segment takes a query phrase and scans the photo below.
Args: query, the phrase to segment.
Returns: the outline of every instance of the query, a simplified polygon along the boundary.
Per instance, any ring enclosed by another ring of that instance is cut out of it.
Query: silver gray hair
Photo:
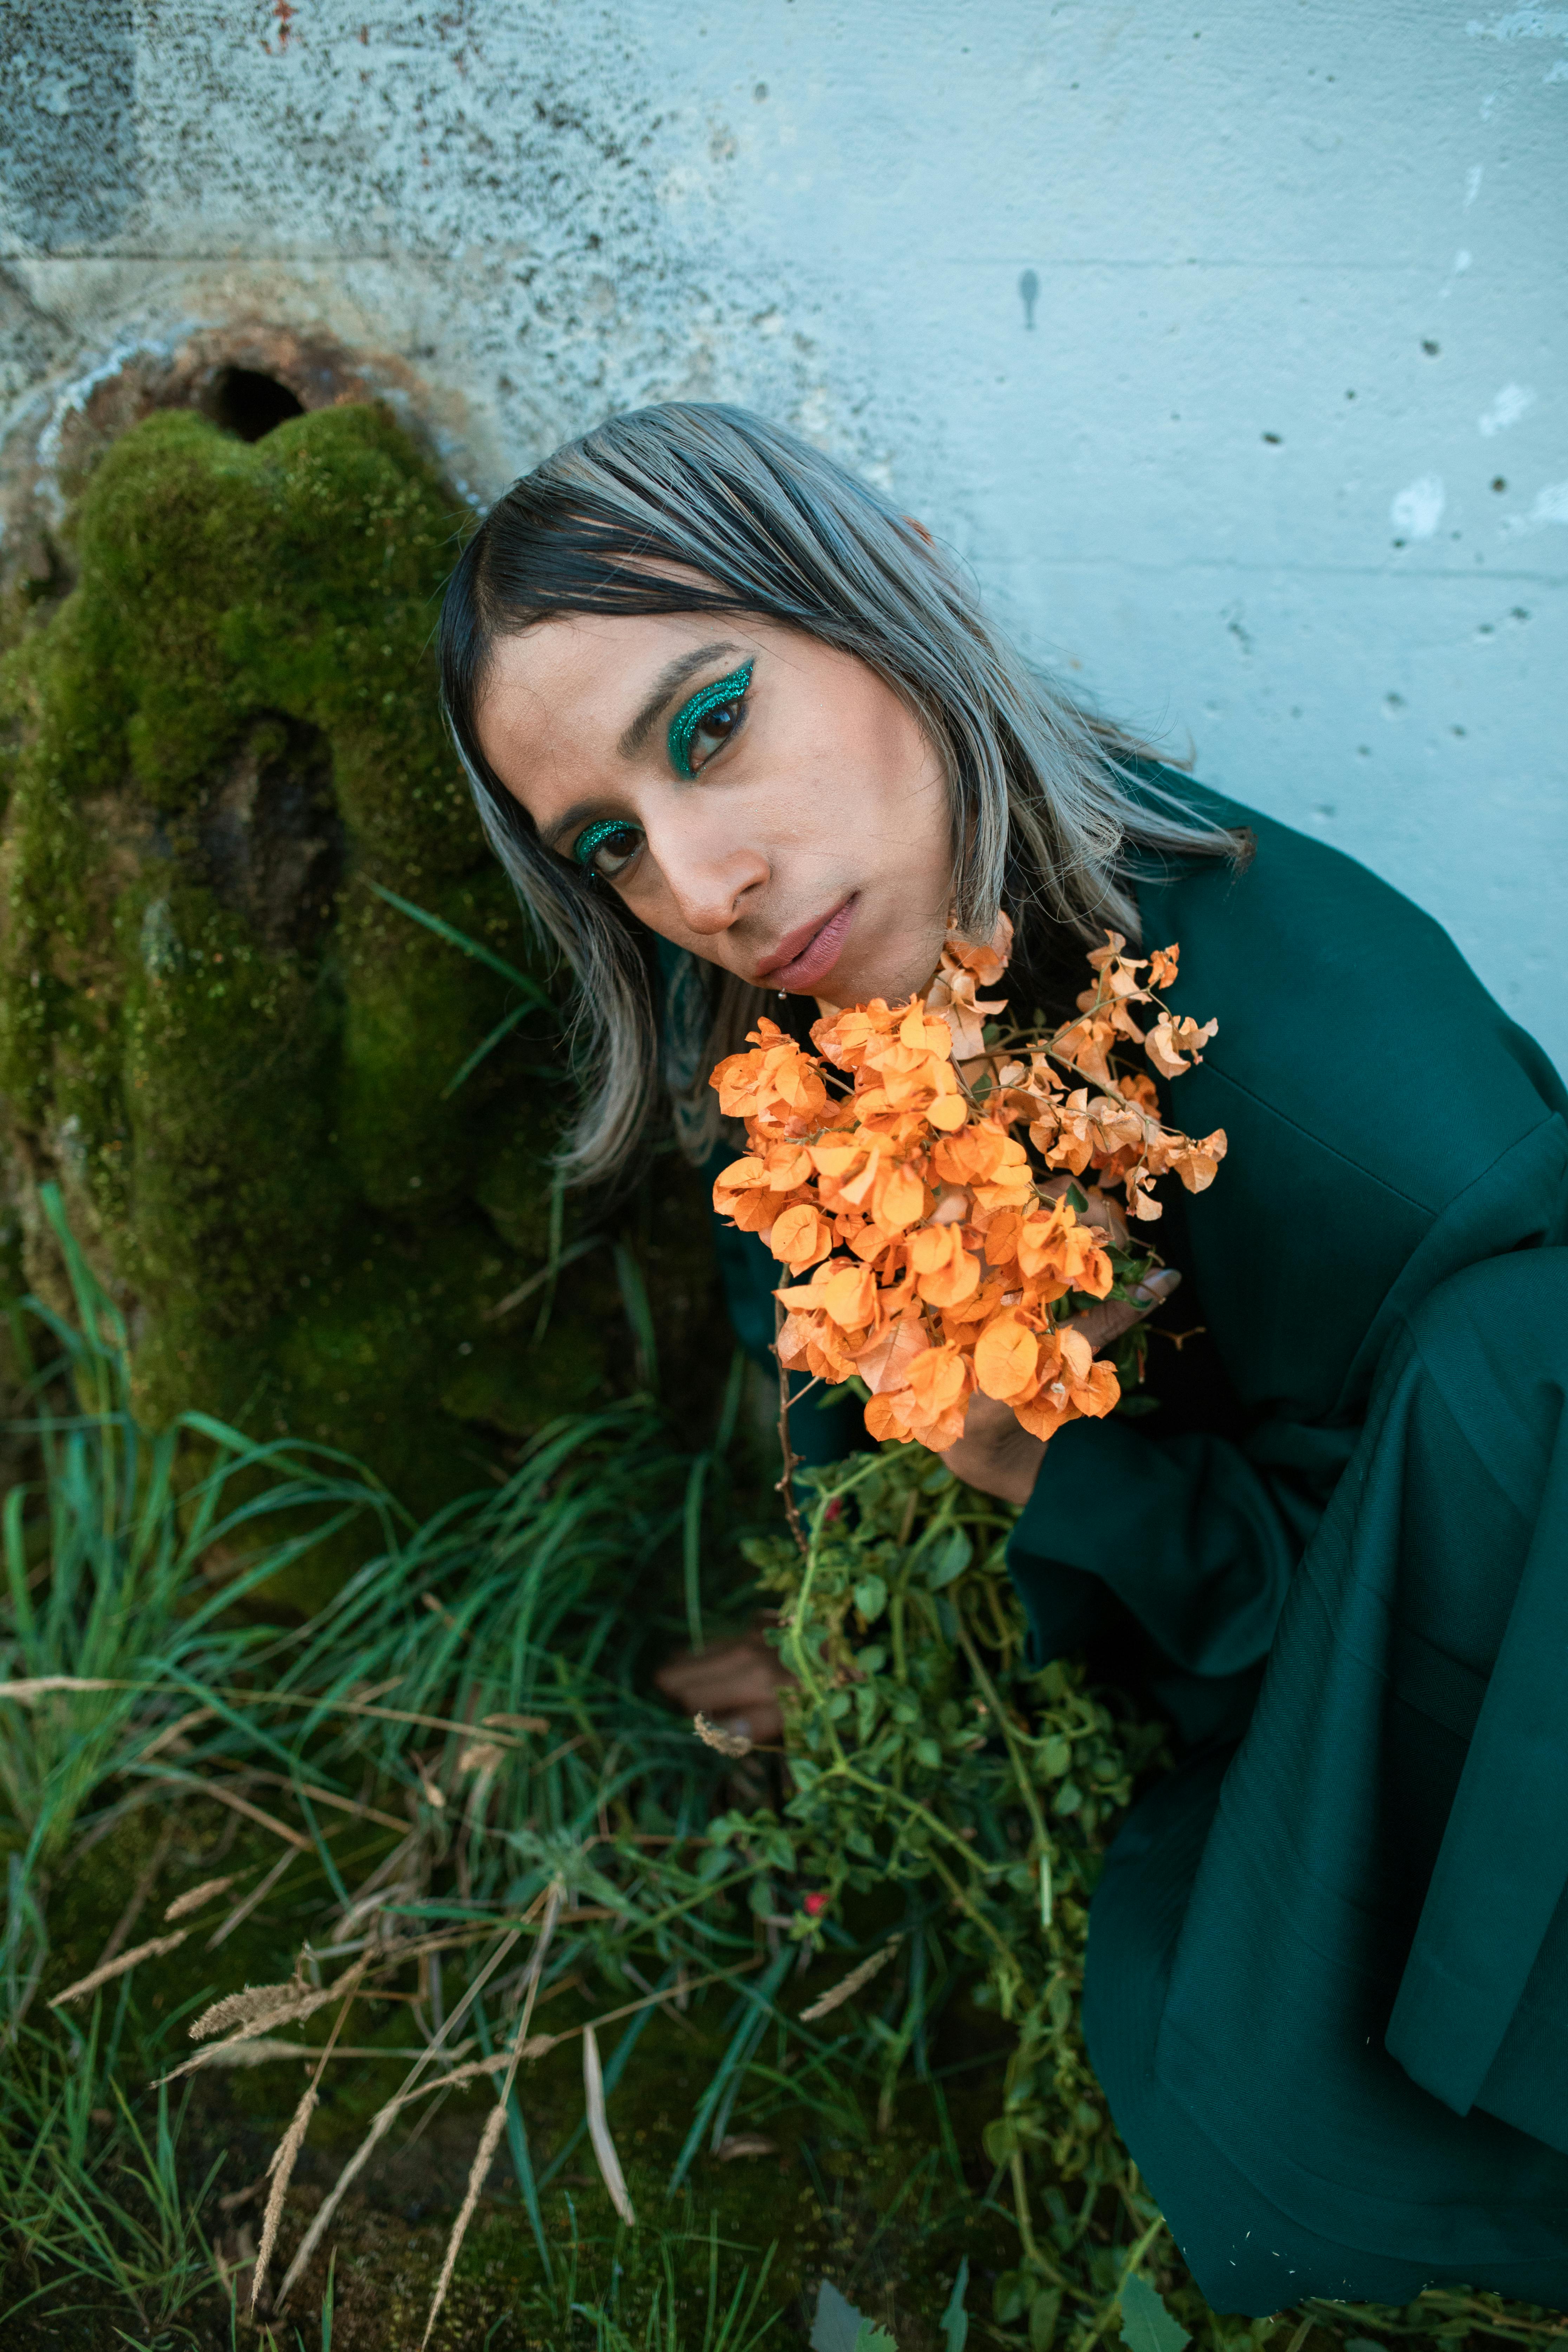
[[[921,528],[842,466],[786,430],[733,406],[671,402],[614,416],[546,459],[498,500],[468,545],[446,593],[440,642],[444,708],[488,835],[537,930],[563,954],[576,980],[574,1047],[583,1085],[581,1112],[559,1161],[570,1182],[605,1182],[626,1171],[664,1094],[671,1100],[685,1149],[699,1157],[717,1136],[715,1099],[705,1081],[715,1059],[740,1045],[768,1002],[763,992],[685,957],[661,989],[651,938],[613,895],[540,842],[530,818],[488,765],[476,719],[495,643],[563,613],[708,613],[763,618],[797,629],[868,664],[910,707],[943,764],[951,803],[955,921],[966,937],[989,940],[1004,906],[1016,925],[1016,967],[1059,961],[1066,941],[1096,944],[1108,926],[1138,939],[1139,915],[1130,884],[1139,856],[1246,856],[1246,838],[1203,820],[1158,781],[1148,748],[1086,710],[1027,664],[987,617],[956,566]]]

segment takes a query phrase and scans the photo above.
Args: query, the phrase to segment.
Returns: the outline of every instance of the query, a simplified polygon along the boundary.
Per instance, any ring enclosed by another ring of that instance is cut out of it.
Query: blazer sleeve
[[[1069,1424],[1049,1443],[1033,1491],[1009,1542],[1008,1565],[1028,1614],[1041,1662],[1081,1638],[1086,1575],[1117,1595],[1173,1665],[1201,1677],[1226,1678],[1253,1668],[1268,1651],[1289,1580],[1355,1444],[1355,1430],[1318,1431],[1269,1423],[1243,1442],[1198,1432],[1162,1439],[1139,1423],[1115,1416]]]

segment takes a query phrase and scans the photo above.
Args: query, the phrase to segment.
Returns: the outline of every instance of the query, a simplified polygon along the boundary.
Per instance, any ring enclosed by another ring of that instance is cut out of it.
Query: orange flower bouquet
[[[1136,1230],[1163,1213],[1149,1187],[1170,1171],[1194,1193],[1210,1184],[1227,1146],[1223,1130],[1197,1141],[1163,1125],[1152,1078],[1119,1066],[1134,1045],[1168,1078],[1196,1062],[1218,1026],[1173,1016],[1159,996],[1177,977],[1177,947],[1131,959],[1120,934],[1089,955],[1094,983],[1078,998],[1079,1016],[1043,1037],[1007,1034],[997,1020],[1007,1002],[979,997],[1005,970],[1012,929],[1004,916],[995,944],[979,948],[951,934],[936,977],[922,996],[829,1010],[813,1024],[811,1054],[766,1019],[711,1075],[723,1115],[743,1118],[750,1149],[714,1184],[714,1208],[743,1230],[757,1232],[795,1280],[774,1293],[784,1312],[776,1345],[781,1365],[836,1384],[858,1378],[869,1394],[865,1424],[874,1439],[914,1440],[938,1452],[957,1442],[974,1390],[1011,1404],[1024,1426],[1044,1440],[1073,1418],[1109,1414],[1122,1394],[1116,1365],[1099,1360],[1072,1318],[1094,1302],[1131,1297],[1160,1259]]]

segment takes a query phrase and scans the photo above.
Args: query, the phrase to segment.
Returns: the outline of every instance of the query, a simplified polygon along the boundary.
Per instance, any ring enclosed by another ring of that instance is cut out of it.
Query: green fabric
[[[1311,2294],[1405,2303],[1427,2284],[1470,2284],[1561,2308],[1568,2303],[1568,1721],[1560,1693],[1568,1654],[1568,1248],[1497,1256],[1457,1274],[1397,1321],[1352,1461],[1292,1582],[1251,1725],[1235,1753],[1211,1752],[1170,1777],[1138,1808],[1113,1848],[1091,1912],[1084,2017],[1089,2050],[1119,2124],[1212,2305],[1258,2315]]]
[[[1568,1649],[1568,1438],[1557,1444],[1568,1349],[1568,1105],[1551,1065],[1489,998],[1437,926],[1343,856],[1186,786],[1189,798],[1258,834],[1258,857],[1240,877],[1195,864],[1140,889],[1146,942],[1182,942],[1178,1006],[1221,1024],[1204,1063],[1163,1095],[1188,1132],[1225,1127],[1230,1152],[1211,1192],[1170,1212],[1167,1254],[1187,1277],[1171,1322],[1203,1324],[1226,1381],[1219,1428],[1119,1419],[1068,1427],[1051,1444],[1009,1555],[1044,1654],[1101,1599],[1100,1637],[1144,1642],[1158,1662],[1148,1680],[1189,1733],[1247,1716],[1264,1661],[1260,1696],[1238,1747],[1200,1757],[1147,1799],[1116,1844],[1092,1916],[1084,2021],[1114,2115],[1215,2307],[1262,2314],[1307,2294],[1405,2300],[1427,2281],[1461,2281],[1560,2305],[1568,2293],[1568,1714],[1560,1697]]]

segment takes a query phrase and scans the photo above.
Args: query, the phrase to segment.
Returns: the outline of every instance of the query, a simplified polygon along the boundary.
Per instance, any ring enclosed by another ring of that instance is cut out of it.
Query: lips
[[[856,892],[827,918],[815,919],[784,936],[772,958],[758,968],[756,979],[784,992],[810,992],[831,971],[839,956],[854,919],[858,896]]]

